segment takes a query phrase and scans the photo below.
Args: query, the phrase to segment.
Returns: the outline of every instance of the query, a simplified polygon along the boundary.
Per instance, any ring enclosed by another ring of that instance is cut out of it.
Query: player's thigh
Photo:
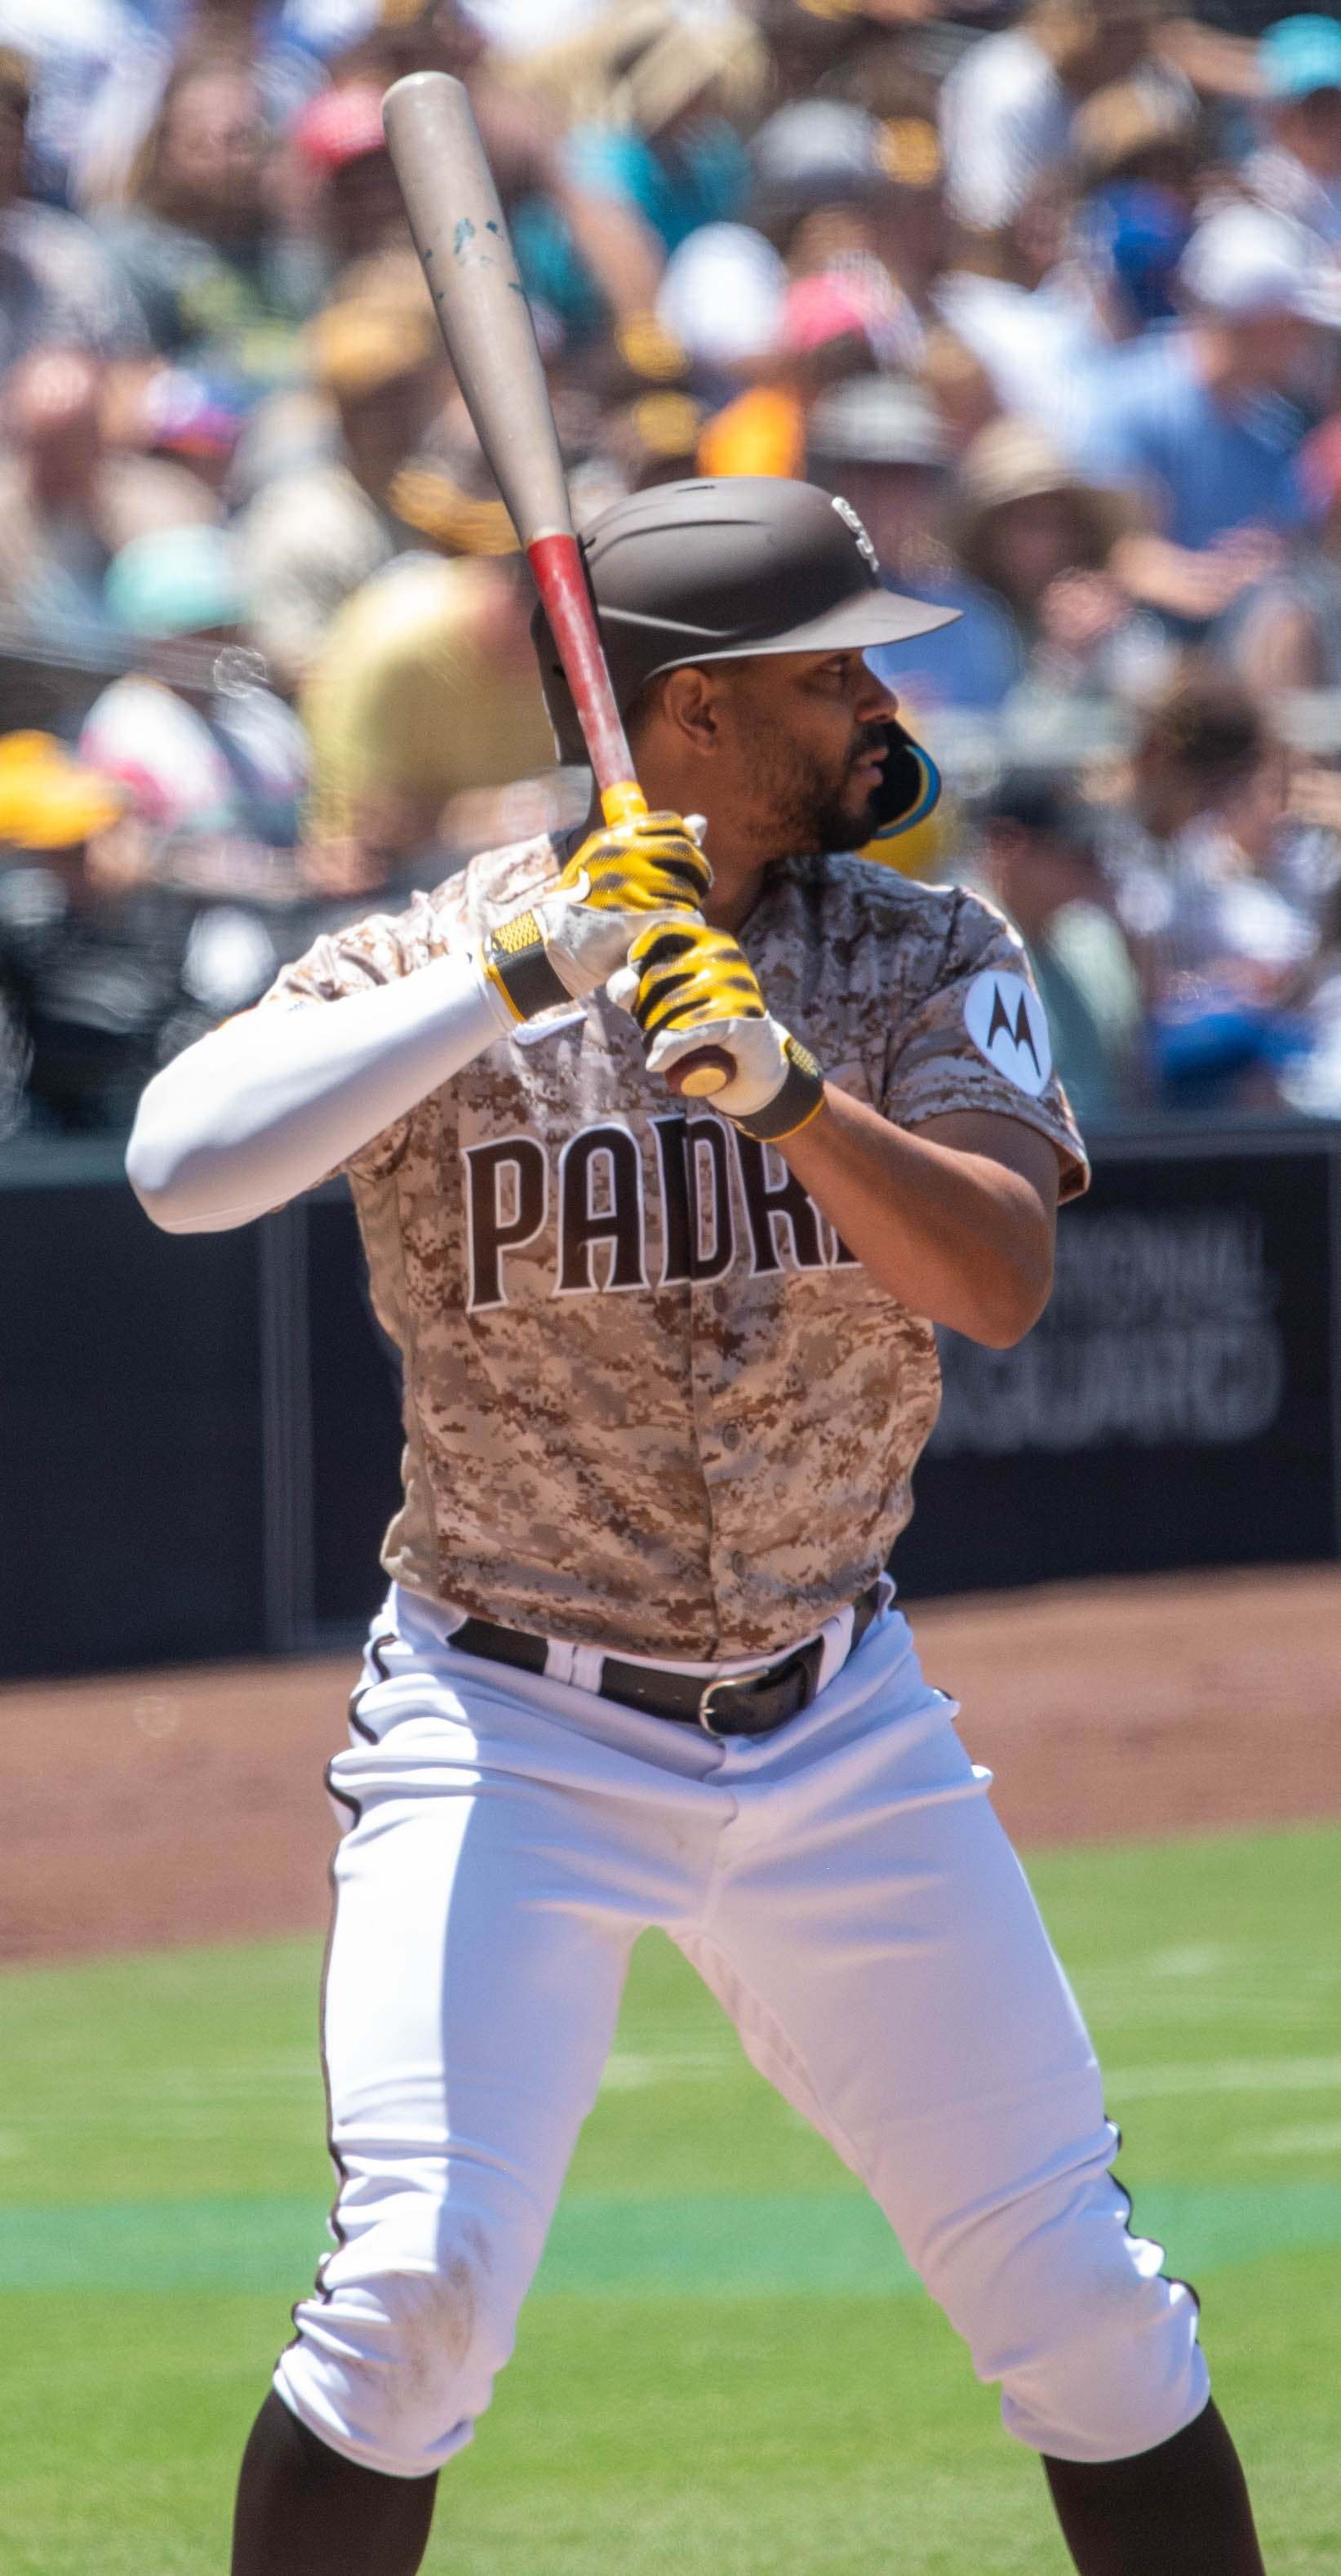
[[[886,2208],[916,2262],[946,2219],[1004,2191],[1049,2158],[1107,2144],[1098,2074],[1083,2023],[1020,1866],[954,1729],[950,1707],[926,1692],[911,1706],[905,1674],[896,1712],[882,1724],[878,1705],[789,1791],[780,1831],[750,1844],[723,1878],[707,1941],[691,1934],[684,1945],[731,2013],[753,2060],[832,2142]]]
[[[771,1845],[760,1838],[727,1873],[708,1927],[685,1943],[734,2016],[753,2059],[867,2181],[927,2285],[969,2344],[980,2378],[1001,2381],[1003,2420],[1033,2448],[1071,2459],[1119,2459],[1169,2439],[1205,2405],[1208,2387],[1190,2294],[1159,2276],[1159,2253],[1129,2233],[1127,2201],[1108,2171],[1117,2136],[1104,2118],[1099,2075],[1083,2024],[1020,1868],[943,1708],[906,1706],[907,1675],[883,1731],[849,1723],[786,1801]]]
[[[481,1777],[466,1758],[456,1770],[447,1751],[433,1766],[433,1786],[378,1778],[378,1754],[366,1760],[358,1811],[335,1856],[335,1902],[323,2001],[323,2034],[334,2149],[342,2171],[341,2220],[347,2235],[382,2206],[393,2176],[413,2185],[401,2226],[422,2231],[422,2243],[400,2248],[409,2259],[432,2260],[448,2166],[456,2167],[455,2197],[493,2203],[534,2255],[582,2122],[593,2103],[613,2031],[637,1917],[599,1901],[600,1840],[584,1838],[580,1803],[516,1778]]]
[[[602,1904],[601,1884],[617,1880],[607,1833],[586,1830],[583,1799],[510,1766],[497,1724],[488,1755],[461,1712],[418,1710],[403,1674],[396,1723],[332,1766],[332,1787],[352,1805],[334,1869],[336,1895],[322,2010],[333,2152],[339,2176],[332,2251],[321,2261],[315,2294],[295,2308],[296,2339],[279,2360],[276,2387],[304,2423],[345,2456],[388,2475],[419,2476],[442,2465],[467,2439],[506,2360],[575,2138],[599,2084],[638,1914],[627,1885]]]

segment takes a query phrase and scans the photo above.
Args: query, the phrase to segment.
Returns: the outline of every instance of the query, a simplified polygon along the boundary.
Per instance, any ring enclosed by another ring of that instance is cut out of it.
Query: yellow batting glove
[[[701,822],[669,813],[655,813],[593,833],[579,848],[549,893],[487,935],[481,954],[485,972],[517,1021],[597,990],[625,962],[632,939],[652,921],[696,917],[713,877],[698,840]]]
[[[649,1069],[666,1074],[684,1058],[706,1047],[726,1053],[735,1073],[711,1093],[711,1105],[759,1141],[779,1141],[799,1131],[816,1115],[824,1100],[824,1080],[816,1060],[768,1012],[754,972],[736,940],[725,932],[691,920],[646,928],[632,941],[626,966],[609,980],[610,998],[629,1011],[642,1031]]]

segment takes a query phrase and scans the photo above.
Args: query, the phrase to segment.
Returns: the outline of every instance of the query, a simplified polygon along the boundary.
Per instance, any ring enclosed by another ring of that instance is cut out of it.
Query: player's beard
[[[888,745],[883,726],[864,727],[852,748],[840,778],[780,732],[761,738],[758,763],[759,804],[768,811],[767,836],[774,854],[798,857],[860,849],[877,831],[878,786],[859,805],[853,802],[849,783],[857,768]]]

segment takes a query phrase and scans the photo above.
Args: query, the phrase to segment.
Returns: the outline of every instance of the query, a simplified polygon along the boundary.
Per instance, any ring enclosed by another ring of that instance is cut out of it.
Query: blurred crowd
[[[179,0],[0,0],[0,1135],[122,1127],[155,1065],[258,994],[319,929],[438,880],[476,849],[581,818],[588,781],[556,762],[529,641],[530,581],[445,362],[381,133],[382,93],[403,72],[442,67],[466,81],[510,223],[547,370],[579,523],[627,492],[692,473],[809,476],[859,511],[892,587],[960,610],[959,622],[875,657],[948,781],[938,812],[884,854],[910,874],[975,883],[1010,914],[1033,957],[1062,1069],[1082,1118],[1341,1110],[1341,22],[1212,0],[1193,18],[1146,0],[960,0]]]

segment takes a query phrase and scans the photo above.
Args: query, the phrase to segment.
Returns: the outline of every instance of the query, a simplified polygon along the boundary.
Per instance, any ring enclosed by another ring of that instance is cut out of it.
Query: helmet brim
[[[729,640],[710,639],[686,627],[678,638],[669,636],[665,620],[646,621],[646,627],[672,646],[658,662],[643,671],[639,684],[675,667],[784,654],[868,649],[878,645],[901,643],[939,630],[959,620],[963,612],[884,590],[864,589],[813,618],[763,638],[743,631]],[[633,634],[645,625],[636,614],[602,605],[601,625]]]

